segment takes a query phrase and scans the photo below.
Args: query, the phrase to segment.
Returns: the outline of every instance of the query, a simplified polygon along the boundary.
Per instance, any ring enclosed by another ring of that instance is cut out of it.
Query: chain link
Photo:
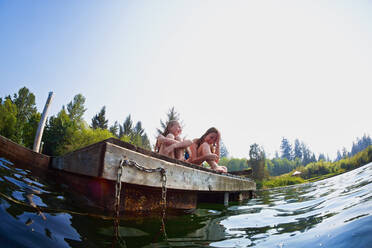
[[[126,247],[126,244],[124,240],[120,238],[119,233],[119,223],[120,205],[120,201],[122,186],[122,182],[121,184],[124,168],[123,161],[120,161],[120,163],[118,169],[117,180],[115,184],[115,206],[114,225],[114,239],[111,247],[115,247],[117,241],[119,241],[119,244],[122,244],[123,247]]]
[[[161,216],[162,222],[161,231],[163,232],[165,239],[167,239],[167,235],[165,229],[166,206],[166,199],[167,191],[166,184],[167,180],[166,173],[165,169],[160,167],[154,169],[150,169],[142,166],[140,165],[136,162],[125,158],[120,161],[115,189],[115,219],[117,222],[119,218],[120,206],[120,194],[122,187],[122,183],[121,183],[124,170],[124,166],[130,166],[135,168],[146,173],[149,173],[160,172],[161,176],[162,189],[161,198]],[[117,227],[115,231],[118,236],[118,232]],[[118,228],[118,222],[117,224],[116,222],[117,226]]]

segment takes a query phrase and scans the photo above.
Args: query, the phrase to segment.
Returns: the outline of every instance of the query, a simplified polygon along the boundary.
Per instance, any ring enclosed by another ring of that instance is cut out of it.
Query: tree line
[[[84,114],[87,110],[84,105],[86,98],[81,94],[76,94],[74,98],[55,115],[48,118],[46,124],[42,141],[44,144],[42,152],[48,155],[55,156],[60,155],[111,137],[115,137],[143,148],[151,150],[151,145],[147,135],[144,130],[139,120],[135,125],[130,114],[129,114],[122,125],[116,121],[112,126],[108,127],[108,121],[106,117],[106,107],[104,106],[91,120],[90,126],[83,118]],[[35,95],[24,86],[13,96],[9,95],[4,98],[0,98],[0,135],[8,138],[19,144],[32,149],[34,139],[41,116],[36,107],[35,100]]]
[[[151,145],[141,121],[134,122],[130,113],[121,125],[117,120],[109,127],[106,115],[106,106],[102,107],[98,113],[92,117],[90,125],[83,119],[86,109],[84,105],[86,99],[82,94],[78,94],[55,115],[48,118],[42,140],[44,144],[42,152],[48,155],[57,156],[105,139],[113,137],[146,149],[151,150]],[[229,171],[245,170],[251,168],[256,179],[261,180],[270,176],[276,176],[288,173],[297,168],[303,171],[305,178],[331,171],[330,167],[331,161],[328,156],[321,154],[317,157],[304,142],[295,139],[293,146],[287,139],[283,137],[280,146],[280,156],[277,151],[274,158],[268,159],[263,148],[255,143],[250,146],[249,153],[249,158],[229,158],[227,149],[221,139],[221,157],[220,164],[227,167]],[[35,95],[24,86],[16,93],[0,99],[0,134],[28,148],[32,148],[35,135],[41,115],[37,110],[35,102]],[[350,153],[344,148],[342,152],[338,151],[337,161],[344,161],[350,157],[354,156],[372,145],[372,141],[369,135],[365,135],[353,142]],[[183,124],[173,106],[168,112],[165,121],[160,120],[160,128],[156,131],[161,134],[170,120],[176,120]],[[343,164],[337,167],[343,169],[347,165]]]

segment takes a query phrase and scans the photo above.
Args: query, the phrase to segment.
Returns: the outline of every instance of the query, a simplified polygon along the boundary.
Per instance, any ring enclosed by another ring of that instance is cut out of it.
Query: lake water
[[[161,219],[157,216],[137,218],[130,216],[121,219],[118,229],[119,237],[116,237],[112,218],[94,210],[89,210],[81,205],[82,196],[77,195],[66,186],[55,183],[54,180],[44,175],[35,175],[29,171],[20,168],[5,159],[0,159],[0,247],[172,247],[324,247],[360,247],[367,248],[372,246],[372,163],[338,176],[318,182],[257,192],[257,198],[241,203],[231,203],[229,207],[218,205],[199,205],[194,213],[177,216],[168,216],[165,221],[167,238],[160,229]]]

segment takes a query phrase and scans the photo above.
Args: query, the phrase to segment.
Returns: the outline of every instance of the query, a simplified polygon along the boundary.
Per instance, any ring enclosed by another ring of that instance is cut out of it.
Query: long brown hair
[[[198,150],[199,146],[204,142],[206,136],[211,133],[216,133],[219,138],[217,142],[220,142],[220,134],[218,130],[214,127],[212,127],[208,129],[196,142],[197,146],[196,150]],[[218,156],[217,163],[219,162],[220,152],[220,147],[218,143],[216,145],[216,150],[215,148],[214,154],[216,154]]]
[[[211,133],[217,133],[215,134],[219,135],[219,131],[214,127],[209,128],[199,139],[198,139],[196,143],[197,145],[197,149],[198,149],[200,145],[204,142],[206,136]]]
[[[164,131],[161,135],[165,137],[170,133],[170,128],[177,124],[178,124],[180,123],[176,120],[172,120],[170,121],[169,121]],[[159,152],[160,148],[160,145],[158,139],[157,139],[155,147],[155,152]]]

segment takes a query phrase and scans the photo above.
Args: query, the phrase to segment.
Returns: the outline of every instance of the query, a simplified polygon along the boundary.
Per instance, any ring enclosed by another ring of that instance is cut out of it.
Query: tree
[[[250,149],[249,153],[250,161],[249,159],[248,163],[252,169],[253,177],[254,179],[259,180],[263,180],[263,179],[265,175],[265,154],[263,150],[258,144],[255,143],[250,146]]]
[[[39,123],[41,118],[41,114],[37,112],[38,113],[34,113],[25,124],[23,128],[23,135],[22,140],[23,138],[23,144],[27,147],[31,149],[33,148],[33,144],[35,139],[35,137]]]
[[[278,151],[275,151],[275,158],[279,159],[277,158],[279,158],[279,154]]]
[[[163,134],[169,122],[175,120],[181,123],[180,124],[182,127],[182,122],[180,121],[179,112],[178,114],[173,106],[172,108],[170,108],[167,114],[167,118],[165,122],[162,120],[160,120],[161,128],[159,129],[157,129],[158,134]]]
[[[294,158],[299,158],[301,161],[303,157],[300,141],[298,139],[295,139],[294,148]]]
[[[356,142],[353,142],[352,148],[350,154],[350,156],[352,156],[367,148],[368,146],[372,145],[372,139],[368,136],[370,135],[363,134],[365,135],[361,138],[357,138]]]
[[[103,106],[99,113],[95,115],[92,119],[92,128],[95,129],[99,128],[104,130],[108,128],[108,121],[105,116],[105,112],[106,112],[105,106]]]
[[[318,161],[324,160],[322,161],[327,161],[327,160],[324,154],[322,153],[320,153],[318,159]]]
[[[14,94],[14,99],[12,100],[15,105],[16,105],[17,109],[17,114],[16,119],[17,117],[16,128],[15,141],[20,144],[25,144],[24,140],[23,139],[24,128],[26,124],[35,113],[36,115],[37,111],[35,101],[35,95],[28,90],[28,88],[24,87],[18,91],[18,94]]]
[[[148,150],[151,150],[151,146],[150,142],[146,133],[144,133],[142,137],[142,147]]]
[[[286,138],[283,137],[282,140],[280,148],[281,148],[282,156],[280,157],[284,158],[287,158],[288,160],[292,160],[292,148],[289,142]]]
[[[79,94],[74,96],[74,100],[67,104],[67,112],[64,106],[63,106],[61,111],[55,116],[50,117],[45,130],[45,135],[43,136],[44,146],[44,151],[46,154],[54,156],[63,154],[67,152],[71,151],[80,145],[85,143],[76,139],[81,133],[85,129],[87,128],[87,124],[83,120],[83,115],[87,109],[84,108],[85,98],[83,95]]]
[[[221,138],[220,143],[220,156],[221,158],[226,157],[228,157],[229,153],[223,141],[222,140]]]
[[[343,147],[342,152],[342,158],[344,158],[348,157],[348,153],[346,147]]]
[[[43,136],[44,146],[44,150],[45,154],[53,156],[61,155],[66,151],[68,146],[72,140],[72,137],[77,129],[70,117],[67,113],[64,106],[61,111],[55,116],[50,117],[49,121],[46,126],[45,131],[45,135]]]
[[[115,123],[111,126],[110,126],[109,130],[115,137],[119,138],[119,134],[118,133],[119,129],[119,125],[117,121],[115,121]]]
[[[18,112],[17,115],[17,119],[24,123],[29,119],[30,119],[32,115],[36,113],[37,111],[35,103],[35,95],[28,90],[28,88],[24,87],[18,91],[18,95],[14,93],[14,98],[13,102],[17,107]]]
[[[123,126],[120,126],[119,129],[119,137],[124,136],[122,135],[129,136],[131,135],[133,131],[132,128],[133,122],[131,118],[131,117],[130,113],[126,118],[123,124]]]
[[[6,98],[4,102],[3,100],[1,105],[0,103],[0,134],[5,137],[10,139],[16,142],[17,135],[16,134],[17,113],[17,106],[12,102],[10,98]]]
[[[83,120],[83,116],[86,110],[84,107],[85,99],[85,97],[81,94],[77,94],[76,96],[75,94],[73,101],[67,104],[67,111],[70,119],[80,125],[81,124]]]
[[[303,165],[306,165],[311,162],[311,152],[309,148],[302,142],[301,143],[301,148],[303,157],[302,161]]]
[[[340,151],[338,150],[337,149],[337,154],[336,161],[338,161],[342,159],[342,156]]]
[[[138,121],[136,125],[133,130],[134,133],[139,135],[142,136],[144,132],[144,128],[143,130],[141,121]]]

